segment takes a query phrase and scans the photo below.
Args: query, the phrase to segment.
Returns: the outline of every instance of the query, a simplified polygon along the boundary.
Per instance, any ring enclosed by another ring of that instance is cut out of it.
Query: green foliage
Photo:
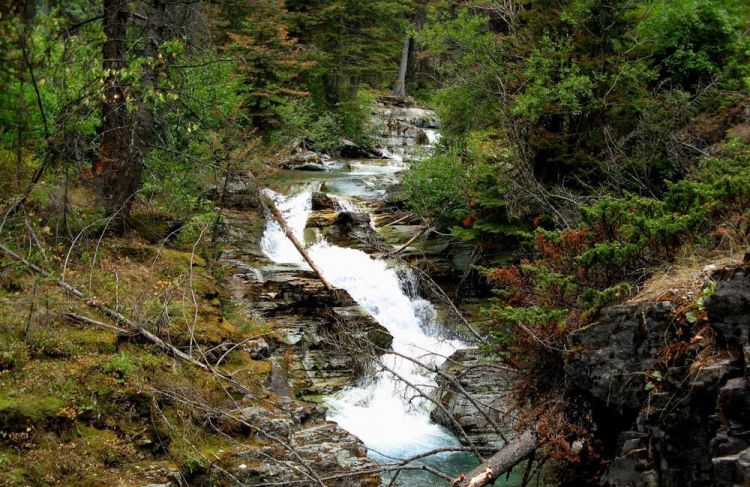
[[[569,197],[594,191],[657,197],[668,190],[668,182],[679,182],[701,158],[701,149],[723,140],[723,130],[712,130],[715,114],[744,100],[749,66],[746,30],[750,16],[746,2],[711,0],[657,1],[571,0],[561,1],[519,2],[517,15],[435,1],[432,5],[427,24],[416,36],[436,63],[444,84],[432,99],[445,122],[444,130],[454,146],[463,147],[490,131],[495,134],[493,145],[506,150],[502,159],[496,156],[500,150],[489,146],[459,154],[466,166],[490,167],[496,174],[494,199],[506,198],[507,205],[493,204],[476,212],[477,223],[456,229],[460,236],[492,242],[494,233],[482,231],[482,221],[493,221],[491,228],[499,229],[500,222],[508,223],[508,211],[523,223],[533,219],[561,221],[557,213]],[[465,180],[461,192],[480,202],[489,201],[484,181]],[[685,225],[690,222],[661,220],[669,227]],[[471,214],[456,212],[453,226]],[[695,120],[710,119],[704,126]],[[442,211],[437,205],[431,214]]]
[[[419,162],[415,163],[403,181],[403,186],[408,195],[408,200],[412,209],[420,214],[433,216],[437,224],[442,228],[449,227],[456,221],[464,217],[468,211],[467,198],[465,187],[466,168],[459,156],[454,153],[443,153]]]
[[[308,138],[313,141],[315,149],[324,152],[333,152],[341,146],[342,138],[349,140],[360,146],[366,147],[372,144],[370,120],[370,110],[374,100],[373,96],[367,91],[360,91],[354,98],[341,102],[335,111],[324,105],[318,105],[313,98],[309,97],[289,101],[278,106],[275,111],[280,121],[280,128],[273,136],[271,140],[276,146],[286,146],[303,138]]]
[[[115,355],[108,361],[102,364],[101,368],[104,373],[115,375],[118,379],[123,379],[136,368],[136,366],[131,356],[125,352],[122,352]]]
[[[740,69],[741,73],[729,73],[734,76],[747,74],[747,57],[748,41],[743,32],[743,21],[750,12],[746,3],[732,0],[670,0],[655,2],[647,8],[645,19],[640,26],[640,30],[649,42],[649,49],[655,57],[655,61],[665,77],[685,88],[691,89],[708,82],[727,68],[734,70]]]
[[[583,208],[584,220],[579,228],[556,231],[537,230],[534,238],[535,258],[512,266],[485,270],[486,276],[497,286],[496,298],[487,311],[493,322],[496,349],[508,359],[533,363],[540,357],[531,351],[537,347],[537,339],[554,348],[564,348],[569,332],[586,323],[589,316],[604,307],[618,302],[630,295],[630,284],[643,277],[644,269],[672,259],[683,245],[707,245],[712,248],[722,235],[714,229],[726,222],[750,221],[750,148],[729,150],[723,157],[705,160],[688,179],[669,185],[663,199],[627,195],[622,197],[604,197]],[[526,326],[526,333],[519,333],[518,326]],[[710,295],[712,289],[710,285],[702,295]],[[699,316],[701,302],[696,307]]]
[[[319,56],[316,69],[310,74],[307,85],[316,103],[337,109],[338,103],[354,97],[361,86],[377,87],[389,84],[395,79],[403,38],[408,28],[407,18],[413,7],[414,2],[407,0],[376,0],[364,2],[353,0],[287,0],[285,4],[294,23],[290,32],[304,44],[314,46]]]

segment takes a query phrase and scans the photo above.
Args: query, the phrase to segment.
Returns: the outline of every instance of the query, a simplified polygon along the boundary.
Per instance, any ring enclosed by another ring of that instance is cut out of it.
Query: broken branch
[[[484,487],[491,484],[503,473],[507,472],[519,463],[533,454],[537,448],[538,444],[536,436],[532,430],[527,430],[519,436],[519,437],[507,444],[494,455],[483,462],[477,468],[453,482],[455,487]]]

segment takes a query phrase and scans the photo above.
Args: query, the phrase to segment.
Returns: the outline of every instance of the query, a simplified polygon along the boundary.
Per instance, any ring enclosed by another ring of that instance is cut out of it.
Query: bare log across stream
[[[282,213],[276,206],[272,199],[261,192],[261,197],[264,204],[269,210],[274,218],[283,230],[286,236],[292,243],[318,277],[328,291],[332,293],[334,292],[335,288],[328,282],[305,249],[303,244],[299,241],[287,223]]]
[[[453,482],[453,487],[484,487],[490,485],[502,474],[508,471],[525,459],[531,456],[538,447],[536,435],[531,430],[527,430],[516,439],[508,443],[495,454],[470,472],[460,477]]]

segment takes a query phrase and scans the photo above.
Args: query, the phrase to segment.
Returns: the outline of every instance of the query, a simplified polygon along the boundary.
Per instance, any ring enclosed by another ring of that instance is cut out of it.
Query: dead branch
[[[126,329],[112,325],[87,317],[70,312],[66,312],[64,315],[72,321],[79,323],[97,326],[115,331],[122,336],[131,336],[135,335],[135,333]]]
[[[454,482],[454,486],[459,487],[484,487],[493,483],[501,474],[506,472],[525,459],[529,457],[534,453],[538,446],[538,442],[536,436],[533,431],[527,430],[513,441],[507,444],[494,455],[480,464],[480,465],[470,472],[460,477]]]
[[[400,253],[406,249],[419,238],[431,229],[429,226],[425,226],[410,239],[405,243],[398,249],[388,254],[388,258],[389,257],[396,255]]]
[[[284,217],[271,198],[261,192],[261,200],[266,207],[267,207],[274,218],[284,231],[285,235],[292,243],[318,277],[328,291],[333,293],[335,288],[328,282],[307,252],[302,244],[297,238],[289,227]]]

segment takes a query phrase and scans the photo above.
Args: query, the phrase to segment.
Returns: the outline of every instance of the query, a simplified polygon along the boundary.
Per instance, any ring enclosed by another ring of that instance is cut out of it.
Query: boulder
[[[342,138],[336,149],[336,151],[341,157],[354,159],[361,158],[369,158],[374,156],[373,152],[369,148],[360,146],[350,140]]]
[[[714,279],[717,283],[713,294],[706,299],[706,307],[711,325],[717,332],[728,347],[739,350],[750,343],[750,266],[740,266],[719,271],[714,275]]]
[[[328,170],[324,165],[317,163],[303,163],[301,164],[290,167],[290,169],[299,171],[316,172],[323,172]]]
[[[298,149],[282,162],[282,167],[289,169],[295,169],[301,165],[310,164],[322,165],[323,161],[323,157],[318,153],[305,149]]]
[[[332,198],[328,194],[321,192],[317,191],[312,193],[311,200],[311,207],[313,211],[328,210],[338,210],[338,203]]]

